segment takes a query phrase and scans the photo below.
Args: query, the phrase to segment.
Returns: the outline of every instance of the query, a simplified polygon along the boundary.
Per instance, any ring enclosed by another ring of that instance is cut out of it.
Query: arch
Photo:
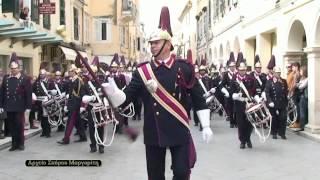
[[[315,43],[318,45],[320,45],[320,16],[319,16],[316,23],[315,32],[314,36],[315,38]]]
[[[302,51],[303,48],[307,46],[307,42],[305,28],[303,24],[300,20],[295,20],[292,24],[290,29],[289,32],[288,39],[287,43],[288,42],[287,46],[289,51]]]
[[[233,44],[233,51],[236,55],[239,51],[240,53],[240,42],[238,37],[235,37]]]

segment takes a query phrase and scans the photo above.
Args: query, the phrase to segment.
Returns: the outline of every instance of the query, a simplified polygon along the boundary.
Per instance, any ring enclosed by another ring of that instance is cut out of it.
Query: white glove
[[[257,103],[260,103],[262,101],[262,97],[261,99],[257,94],[256,96],[255,94],[254,99]]]
[[[210,109],[203,109],[205,110],[200,110],[196,112],[203,128],[202,134],[203,136],[203,140],[208,143],[211,139],[213,134],[211,129],[210,126]]]
[[[240,100],[241,94],[239,93],[233,93],[232,95],[232,99],[235,100]]]
[[[36,97],[35,93],[32,93],[32,100],[35,101],[37,100],[37,95]]]
[[[226,88],[222,88],[221,91],[224,95],[225,97],[229,98],[230,96],[230,95]]]
[[[149,92],[151,93],[155,93],[158,86],[156,81],[152,79],[150,81],[149,79],[146,83],[146,86]]]
[[[65,97],[66,95],[66,93],[64,91],[62,94],[61,92],[61,97]]]
[[[107,94],[111,104],[114,106],[112,107],[117,107],[124,103],[126,99],[126,97],[125,93],[118,88],[113,78],[109,77],[108,80],[109,83],[103,83],[102,85],[103,89],[106,93]]]
[[[50,90],[47,92],[54,96],[58,95],[57,94],[57,90]]]
[[[68,112],[68,110],[67,106],[64,106],[64,112]]]
[[[66,99],[69,99],[69,94],[67,94],[66,97]]]
[[[81,107],[80,108],[80,113],[84,112],[86,109],[87,108]]]
[[[214,94],[216,92],[216,88],[211,88],[209,92],[212,94]]]
[[[94,95],[90,96],[88,95],[86,95],[82,97],[82,102],[86,104],[87,104],[96,100],[96,97]]]
[[[262,101],[266,101],[267,100],[266,95],[265,91],[264,93],[263,91],[261,95]]]
[[[205,92],[207,93],[203,94],[203,97],[206,98],[207,98],[211,95],[210,92]]]
[[[211,97],[206,98],[206,104],[208,104],[213,100],[213,96],[209,96]]]
[[[269,105],[269,107],[273,108],[275,106],[273,102],[270,102]]]
[[[30,113],[31,110],[30,109],[26,109],[25,111],[26,113]]]
[[[0,113],[3,113],[4,111],[4,109],[2,108],[0,108]]]

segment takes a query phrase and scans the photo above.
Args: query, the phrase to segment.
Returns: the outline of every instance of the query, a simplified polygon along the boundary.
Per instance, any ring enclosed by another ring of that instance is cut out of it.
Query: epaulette
[[[149,63],[149,61],[145,61],[136,65],[138,66],[136,67],[140,67],[145,64]]]

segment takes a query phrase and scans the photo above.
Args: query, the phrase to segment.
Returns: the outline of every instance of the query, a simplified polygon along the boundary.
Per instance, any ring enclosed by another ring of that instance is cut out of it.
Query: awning
[[[75,51],[72,49],[61,46],[59,46],[63,53],[64,53],[65,57],[65,59],[70,61],[74,61],[77,55]]]
[[[77,53],[72,49],[66,47],[60,46],[59,46],[65,55],[66,60],[74,61],[76,59]],[[79,51],[79,52],[82,56],[84,58],[88,58],[87,53],[82,51]]]

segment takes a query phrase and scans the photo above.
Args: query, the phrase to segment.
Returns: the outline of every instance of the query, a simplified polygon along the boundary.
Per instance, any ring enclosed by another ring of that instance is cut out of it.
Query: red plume
[[[192,56],[192,52],[191,49],[188,49],[187,54],[187,61],[191,64],[193,64]]]
[[[170,19],[170,15],[168,7],[164,6],[165,7],[162,7],[160,18],[159,24],[158,28],[161,28],[163,30],[168,30],[166,31],[170,34],[171,38],[173,36],[171,28]]]

